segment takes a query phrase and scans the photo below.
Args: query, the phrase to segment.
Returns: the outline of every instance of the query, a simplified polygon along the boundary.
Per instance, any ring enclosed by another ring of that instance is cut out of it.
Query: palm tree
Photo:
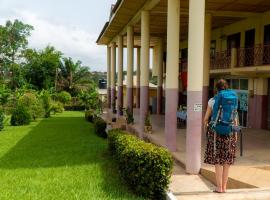
[[[90,71],[89,73],[89,68],[81,65],[82,64],[81,61],[78,61],[74,62],[71,57],[67,58],[63,58],[61,63],[60,64],[60,71],[58,74],[58,76],[60,80],[62,86],[67,89],[71,89],[75,86],[73,85],[79,84],[86,81],[87,82],[91,82],[89,77]]]

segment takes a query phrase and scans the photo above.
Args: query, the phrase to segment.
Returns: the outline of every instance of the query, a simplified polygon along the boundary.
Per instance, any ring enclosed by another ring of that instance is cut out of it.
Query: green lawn
[[[106,141],[98,137],[94,134],[92,125],[84,120],[82,112],[66,112],[51,118],[32,123],[29,126],[17,127],[6,126],[4,130],[0,133],[0,199],[15,199],[22,200],[45,199],[52,200],[59,199],[63,200],[76,199],[81,200],[88,199],[99,200],[120,199],[137,200],[142,199],[136,197],[129,192],[124,183],[120,179],[115,164],[106,153],[107,147]]]

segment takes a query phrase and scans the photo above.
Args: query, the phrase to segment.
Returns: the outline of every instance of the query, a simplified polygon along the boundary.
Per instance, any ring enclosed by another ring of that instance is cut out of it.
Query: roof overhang
[[[140,20],[140,10],[150,10],[150,24],[151,42],[154,43],[152,38],[161,37],[166,37],[167,29],[167,0],[118,0],[112,11],[113,12],[109,22],[106,23],[97,41],[98,45],[108,45],[112,41],[116,42],[117,35],[125,35],[127,26],[132,24],[134,27],[134,35],[140,36],[141,31]],[[206,12],[212,13],[212,29],[219,28],[236,22],[248,18],[256,16],[260,13],[263,13],[270,10],[270,0],[206,0]],[[189,0],[181,0],[180,35],[181,40],[187,39],[188,28]],[[139,38],[135,40],[135,44],[140,45]]]

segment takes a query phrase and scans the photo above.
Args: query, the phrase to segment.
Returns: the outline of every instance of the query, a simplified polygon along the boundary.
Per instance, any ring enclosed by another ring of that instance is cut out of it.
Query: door
[[[267,129],[270,130],[270,87],[268,87],[268,98],[267,102],[268,100],[267,113]],[[268,79],[268,86],[270,86],[270,79]]]
[[[227,48],[229,56],[231,53],[231,49],[234,48],[238,48],[236,49],[240,48],[240,42],[241,34],[239,33],[235,33],[237,34],[229,35],[227,38]]]
[[[255,29],[251,29],[253,30],[249,30],[245,32],[245,63],[244,61],[245,65],[246,66],[253,66],[254,64],[254,53],[255,37]]]
[[[264,28],[264,41],[263,56],[263,64],[270,64],[270,25],[265,25]]]

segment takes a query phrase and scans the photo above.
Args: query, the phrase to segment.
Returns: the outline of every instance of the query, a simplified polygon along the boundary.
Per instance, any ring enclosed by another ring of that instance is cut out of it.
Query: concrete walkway
[[[194,200],[198,199],[202,200],[231,199],[239,200],[244,199],[264,199],[270,200],[270,132],[261,130],[250,130],[252,129],[245,130],[244,145],[244,156],[241,158],[238,152],[236,165],[230,169],[229,188],[226,194],[217,194],[212,192],[215,187],[214,184],[215,182],[214,169],[211,165],[202,164],[201,175],[190,175],[185,173],[185,139],[186,133],[185,129],[178,129],[177,140],[177,152],[172,152],[175,162],[174,170],[169,189],[179,200]],[[143,133],[145,139],[160,146],[165,146],[164,123],[164,116],[152,115],[151,120],[153,128],[153,134],[147,134]],[[129,127],[129,131],[139,135],[139,126],[138,122],[139,116],[138,110],[134,110],[135,125]],[[202,160],[203,158],[205,143],[205,136],[202,136]],[[110,120],[111,114],[107,115],[107,119]]]

